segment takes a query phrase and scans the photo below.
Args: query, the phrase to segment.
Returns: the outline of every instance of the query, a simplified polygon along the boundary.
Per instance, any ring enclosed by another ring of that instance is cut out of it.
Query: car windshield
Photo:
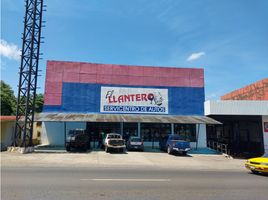
[[[265,153],[262,157],[268,158],[268,153]]]
[[[112,138],[116,139],[120,138],[120,135],[108,135],[108,139],[114,139]]]
[[[141,139],[139,138],[131,138],[131,142],[141,142]]]
[[[182,140],[183,138],[181,136],[177,135],[174,135],[169,138],[172,140]]]

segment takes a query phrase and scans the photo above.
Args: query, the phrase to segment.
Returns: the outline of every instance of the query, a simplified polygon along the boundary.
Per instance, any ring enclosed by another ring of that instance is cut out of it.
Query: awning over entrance
[[[119,114],[91,114],[71,113],[40,113],[35,115],[35,120],[33,121],[54,122],[130,122],[153,123],[168,123],[191,124],[221,124],[221,123],[211,118],[204,116],[183,116],[161,115],[147,115]]]

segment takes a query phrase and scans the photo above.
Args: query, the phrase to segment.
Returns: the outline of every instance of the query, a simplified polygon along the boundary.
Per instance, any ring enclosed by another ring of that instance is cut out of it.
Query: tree
[[[1,115],[15,115],[16,113],[16,98],[12,89],[11,90],[11,86],[7,84],[3,81],[1,80],[0,90],[1,100]]]
[[[44,101],[44,95],[40,93],[41,94],[36,94],[35,101],[35,113],[39,113],[42,112]],[[20,103],[22,104],[26,104],[26,98],[24,97],[19,97],[21,98]],[[32,102],[33,100],[33,95],[30,95],[30,97],[29,101]],[[26,113],[19,113],[20,115],[24,115]]]
[[[35,105],[35,112],[39,113],[42,112],[44,101],[44,95],[42,94],[36,94]]]
[[[0,95],[1,93],[1,115],[16,115],[16,107],[17,105],[16,98],[12,89],[11,90],[11,86],[7,84],[3,81],[1,79]],[[35,105],[35,112],[40,113],[38,112],[42,112],[44,101],[44,95],[42,94],[36,94]],[[19,113],[19,114],[23,115],[23,113]]]

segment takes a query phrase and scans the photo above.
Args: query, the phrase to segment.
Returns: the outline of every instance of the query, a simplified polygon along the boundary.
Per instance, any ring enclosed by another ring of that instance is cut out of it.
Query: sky
[[[43,13],[43,18],[46,22],[42,32],[45,44],[41,44],[42,59],[39,64],[40,74],[38,81],[38,93],[44,93],[44,87],[46,64],[46,60],[74,61],[115,64],[193,68],[204,68],[205,76],[205,100],[218,100],[220,96],[249,84],[268,77],[268,0],[262,0],[134,0],[43,0],[47,11]],[[23,20],[25,9],[23,0],[1,0],[1,39],[0,43],[1,67],[1,79],[11,85],[16,95],[19,77],[20,51],[22,44]]]

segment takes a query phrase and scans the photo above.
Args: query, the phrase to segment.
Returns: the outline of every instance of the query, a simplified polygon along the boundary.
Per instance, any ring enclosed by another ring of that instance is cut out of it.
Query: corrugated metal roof
[[[268,101],[255,101],[251,100],[247,101],[243,100],[224,100],[220,101],[206,101],[205,104],[205,115],[251,115],[264,116],[268,115]]]
[[[193,124],[221,124],[221,123],[215,120],[205,116],[183,116],[161,115],[148,115],[114,114],[97,114],[63,113],[40,113],[35,115],[35,121],[59,122],[132,122],[155,123],[170,123]]]

